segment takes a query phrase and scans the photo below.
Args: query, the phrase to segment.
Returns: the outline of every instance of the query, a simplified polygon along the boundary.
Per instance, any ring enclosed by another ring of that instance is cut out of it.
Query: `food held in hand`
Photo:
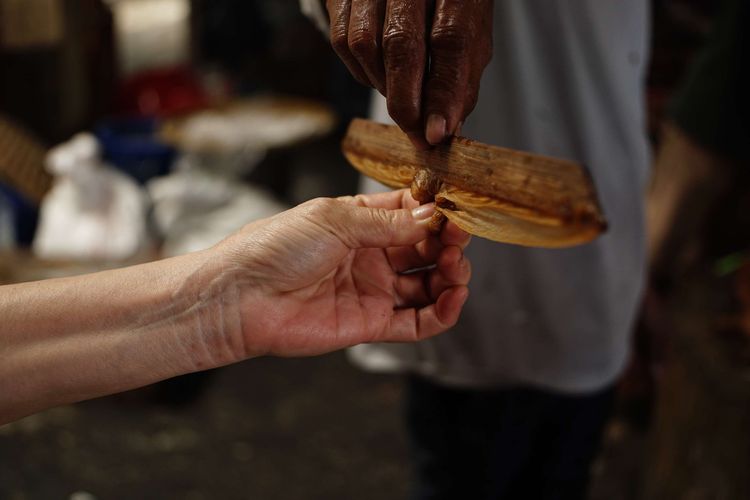
[[[487,145],[461,137],[454,137],[450,142],[425,151],[415,149],[407,136],[396,127],[355,118],[351,124],[342,145],[344,154],[353,166],[363,173],[388,186],[395,188],[411,187],[413,197],[421,203],[435,201],[437,212],[469,233],[495,241],[533,247],[562,248],[590,242],[606,230],[607,224],[600,207],[592,180],[583,166],[573,162]]]

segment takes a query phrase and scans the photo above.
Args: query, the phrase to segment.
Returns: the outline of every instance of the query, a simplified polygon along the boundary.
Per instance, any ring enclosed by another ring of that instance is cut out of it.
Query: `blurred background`
[[[340,154],[339,143],[350,118],[367,115],[370,92],[355,83],[316,27],[300,13],[298,0],[0,0],[0,285],[81,273],[136,263],[208,247],[251,220],[271,215],[313,197],[355,193],[359,179]],[[702,84],[705,74],[724,70],[707,64],[721,2],[694,0],[654,0],[652,68],[648,84],[650,131],[655,153],[653,183],[649,201],[653,261],[649,288],[634,341],[634,357],[620,384],[616,415],[608,426],[604,449],[595,464],[591,499],[687,498],[750,499],[750,245],[750,186],[746,138],[747,121],[732,123],[710,111],[746,105],[748,88],[721,89],[719,104],[709,102],[718,92]],[[348,365],[343,353],[307,360],[258,359],[221,370],[174,379],[136,391],[41,413],[0,428],[0,499],[237,498],[288,499],[406,498],[409,486],[407,439],[401,424],[401,386],[397,377],[365,374]]]

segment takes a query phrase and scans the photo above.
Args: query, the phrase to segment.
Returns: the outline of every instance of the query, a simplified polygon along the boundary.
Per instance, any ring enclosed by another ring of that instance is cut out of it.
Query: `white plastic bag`
[[[33,246],[36,255],[43,258],[86,260],[123,260],[134,256],[147,241],[146,218],[148,203],[145,191],[127,176],[102,162],[98,141],[90,134],[79,134],[70,141],[51,150],[47,158],[46,168],[55,178],[54,186],[42,204],[40,220]]]
[[[154,179],[148,183],[148,189],[154,204],[153,216],[156,228],[164,239],[163,256],[173,256],[206,249],[253,221],[274,215],[289,208],[275,199],[270,193],[258,187],[247,185],[230,176],[213,173],[202,167],[196,157],[185,155],[178,161],[174,172],[168,176]]]

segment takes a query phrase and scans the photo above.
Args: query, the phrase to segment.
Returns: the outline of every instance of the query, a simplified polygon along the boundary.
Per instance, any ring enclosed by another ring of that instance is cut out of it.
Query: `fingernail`
[[[426,129],[426,137],[428,142],[433,145],[439,144],[445,139],[446,131],[446,119],[439,115],[433,114],[428,117]]]
[[[412,215],[415,220],[421,221],[430,219],[435,212],[435,203],[430,203],[428,204],[422,205],[412,210]]]

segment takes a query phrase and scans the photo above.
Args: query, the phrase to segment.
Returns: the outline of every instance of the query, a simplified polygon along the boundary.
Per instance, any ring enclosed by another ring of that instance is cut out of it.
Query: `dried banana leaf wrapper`
[[[590,242],[607,229],[607,225],[598,201],[593,183],[585,168],[577,163],[483,144],[461,137],[455,137],[450,142],[427,151],[417,151],[403,132],[396,127],[355,118],[351,124],[342,145],[343,153],[352,165],[364,174],[392,188],[412,187],[418,174],[421,181],[417,191],[422,190],[424,184],[430,185],[429,194],[435,201],[439,212],[469,233],[495,241],[532,247],[563,248]]]

